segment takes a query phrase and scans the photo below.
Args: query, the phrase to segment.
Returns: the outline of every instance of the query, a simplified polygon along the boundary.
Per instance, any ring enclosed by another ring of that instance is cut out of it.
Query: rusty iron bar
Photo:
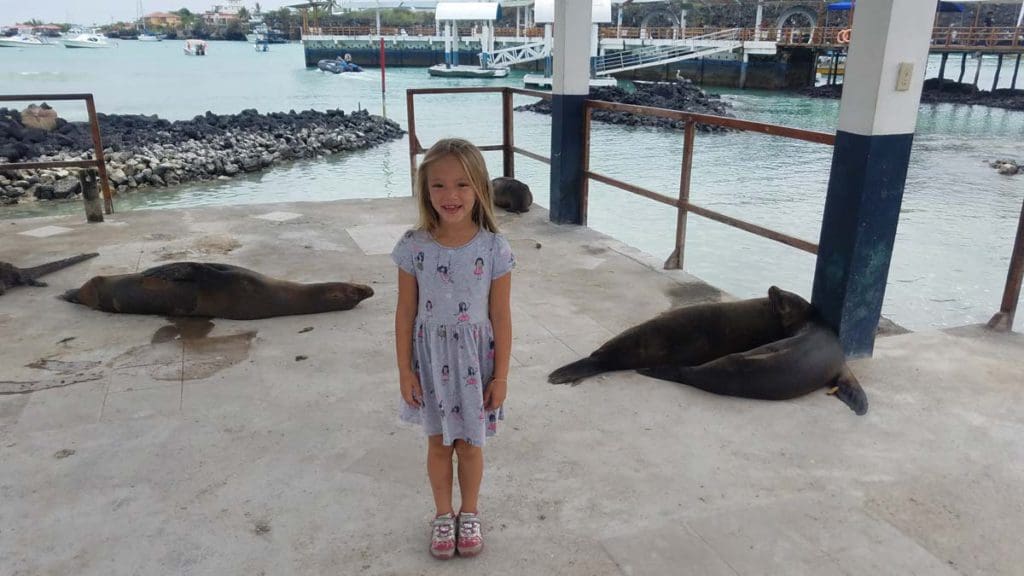
[[[1010,332],[1013,326],[1017,304],[1019,300],[1024,279],[1024,203],[1023,201],[1014,245],[1007,274],[1000,311],[992,317],[988,324],[990,328],[1000,331]]]
[[[684,202],[674,198],[591,171],[586,171],[585,175],[598,181],[627,191],[704,217],[751,233],[813,254],[817,254],[817,245],[807,241],[704,208],[688,201]]]
[[[32,94],[0,95],[0,102],[35,101],[61,101],[84,100],[86,104],[89,120],[90,130],[94,148],[94,160],[16,163],[0,164],[0,170],[12,170],[39,169],[63,167],[78,168],[95,168],[98,172],[103,192],[105,213],[109,214],[113,213],[113,205],[112,196],[107,175],[98,119],[92,94],[84,93],[72,94]]]
[[[584,106],[583,130],[582,155],[582,170],[583,174],[588,174],[590,165],[591,130],[592,112],[589,107]],[[586,227],[587,223],[589,201],[589,178],[584,177],[581,181],[580,186],[580,224]]]
[[[92,138],[95,150],[98,171],[104,199],[104,209],[106,214],[113,214],[113,205],[111,192],[106,168],[100,131],[93,96],[89,93],[85,99],[89,118]]]
[[[694,122],[688,121],[685,126],[684,139],[684,146],[680,177],[679,200],[679,206],[677,210],[676,237],[676,246],[674,251],[664,264],[664,269],[683,269],[684,265],[687,222],[688,213],[684,206],[689,205],[690,187],[693,155],[696,127]]]
[[[407,115],[410,157],[410,171],[412,195],[416,195],[416,157],[422,150],[416,135],[415,124],[414,101],[414,94],[407,90]]]
[[[502,93],[502,127],[503,141],[502,139],[503,162],[503,176],[509,178],[514,178],[515,172],[514,137],[513,106],[513,94],[507,90]]]
[[[823,144],[834,145],[836,135],[827,133],[781,126],[759,122],[702,114],[691,113],[661,108],[624,104],[592,100],[587,102],[587,106],[595,108],[636,114],[640,116],[655,116],[687,122],[694,121],[701,124],[715,125],[747,131]]]
[[[550,165],[551,161],[550,158],[534,153],[519,147],[514,146],[513,149],[516,153],[520,154],[537,161]]]

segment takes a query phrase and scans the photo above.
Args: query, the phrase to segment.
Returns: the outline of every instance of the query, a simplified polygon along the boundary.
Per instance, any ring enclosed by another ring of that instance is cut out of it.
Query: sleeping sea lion
[[[532,204],[533,198],[529,186],[522,182],[513,178],[503,177],[498,177],[491,180],[492,186],[493,201],[495,206],[502,208],[509,212],[516,213],[527,212]]]
[[[305,284],[271,278],[241,267],[216,263],[177,262],[150,268],[140,273],[109,276],[96,276],[77,289],[67,291],[62,298],[68,301],[85,305],[98,310],[120,313],[210,317],[245,320],[287,315],[307,314],[350,309],[373,294],[373,290],[365,285],[336,282]]]
[[[808,319],[812,311],[811,305],[799,296],[773,286],[769,290],[767,298],[689,306],[668,311],[653,319],[626,330],[601,346],[588,357],[559,368],[549,375],[549,382],[555,384],[574,382],[608,371],[646,368],[663,365],[696,366],[733,353],[746,351],[785,337],[787,326],[792,331]]]
[[[698,366],[666,365],[640,369],[638,373],[660,379],[682,383],[716,394],[768,400],[783,400],[798,397],[828,386],[833,386],[831,393],[848,405],[857,415],[864,415],[868,409],[868,400],[861,386],[846,364],[842,348],[834,332],[818,318],[812,318],[800,327],[793,335],[744,352],[730,354]]]

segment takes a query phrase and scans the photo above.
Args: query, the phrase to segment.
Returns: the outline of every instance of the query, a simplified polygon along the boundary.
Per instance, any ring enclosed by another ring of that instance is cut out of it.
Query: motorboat
[[[163,35],[157,35],[146,32],[138,34],[137,40],[141,42],[158,42],[163,40]]]
[[[0,47],[13,47],[17,48],[32,47],[52,46],[54,45],[37,36],[23,34],[12,36],[13,37],[0,37]]]
[[[207,45],[207,41],[196,39],[190,39],[185,42],[184,49],[185,55],[202,56],[206,56]]]
[[[339,58],[335,59],[325,59],[318,62],[317,66],[320,70],[337,74],[347,72],[361,72],[364,70],[358,65],[353,63],[349,60]]]
[[[66,38],[61,40],[66,48],[110,48],[114,46],[105,36],[99,34],[89,33],[84,33],[78,35],[73,38]]]

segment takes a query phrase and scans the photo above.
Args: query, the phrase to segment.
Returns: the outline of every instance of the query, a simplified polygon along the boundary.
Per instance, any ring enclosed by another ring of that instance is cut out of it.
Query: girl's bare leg
[[[483,452],[481,447],[471,445],[461,440],[455,440],[455,450],[458,456],[458,474],[461,497],[461,512],[478,513],[478,499],[483,475],[484,463]]]
[[[435,502],[437,516],[453,512],[452,502],[453,484],[453,470],[452,459],[454,448],[443,444],[442,435],[428,436],[427,470]]]

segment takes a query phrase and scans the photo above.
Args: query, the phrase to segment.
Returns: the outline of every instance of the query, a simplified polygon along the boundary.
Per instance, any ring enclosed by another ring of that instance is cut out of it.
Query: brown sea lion
[[[768,297],[741,301],[694,305],[668,311],[653,319],[626,330],[601,346],[588,357],[559,368],[549,375],[548,382],[556,384],[576,382],[584,378],[608,371],[647,368],[663,365],[696,366],[736,352],[743,352],[786,337],[788,328],[801,326],[810,316],[812,308],[803,298],[773,286],[769,290]]]
[[[17,286],[27,286],[44,287],[48,285],[37,280],[39,277],[94,257],[98,256],[98,253],[87,253],[29,268],[19,268],[7,262],[0,262],[0,295],[4,294],[8,289]]]
[[[373,290],[365,285],[336,282],[305,284],[271,278],[242,267],[216,263],[177,262],[150,268],[140,273],[93,277],[80,288],[67,291],[61,298],[99,310],[119,313],[209,317],[244,320],[351,309],[361,301],[373,295]]]
[[[529,186],[522,182],[513,178],[503,177],[498,177],[491,180],[492,186],[493,201],[496,206],[513,213],[518,213],[527,212],[532,204],[533,198]]]
[[[817,318],[812,318],[797,329],[793,335],[747,351],[727,355],[698,366],[666,365],[640,369],[638,373],[660,379],[682,383],[716,394],[768,400],[784,400],[798,397],[828,386],[833,387],[831,393],[848,405],[857,415],[864,415],[868,409],[868,402],[865,392],[846,364],[842,348],[834,332]]]

